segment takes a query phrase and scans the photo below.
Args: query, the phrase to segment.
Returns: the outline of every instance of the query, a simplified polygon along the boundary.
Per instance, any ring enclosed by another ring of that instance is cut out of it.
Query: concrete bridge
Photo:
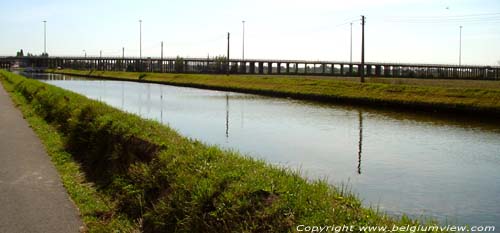
[[[230,59],[230,60],[211,58],[163,58],[113,57],[40,57],[36,56],[30,57],[0,57],[0,68],[9,68],[16,62],[22,66],[31,67],[63,68],[114,71],[155,72],[178,73],[214,73],[284,75],[311,75],[334,76],[359,76],[360,63],[354,63],[334,61],[281,60]],[[382,63],[372,62],[367,62],[364,67],[365,75],[369,77],[388,77],[421,78],[466,79],[500,80],[500,66],[453,65],[439,64]]]

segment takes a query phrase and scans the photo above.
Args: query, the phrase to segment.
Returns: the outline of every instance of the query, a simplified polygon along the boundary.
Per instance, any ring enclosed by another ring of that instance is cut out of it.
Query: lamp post
[[[84,54],[84,56],[85,60],[83,61],[84,65],[84,68],[87,69],[88,67],[86,57],[87,59],[87,54],[86,50],[83,50]]]
[[[242,60],[245,60],[245,20],[243,20],[242,23],[243,34],[242,45]]]
[[[140,28],[140,54],[139,58],[142,59],[142,20],[139,20]]]
[[[352,64],[352,27],[353,23],[351,21],[350,26],[350,64]]]
[[[459,66],[461,65],[461,61],[462,45],[461,46],[462,42],[462,30],[463,26],[458,27],[460,28],[459,44]]]
[[[45,23],[44,24],[44,56],[46,53],[46,25],[47,21],[45,20],[41,22]]]

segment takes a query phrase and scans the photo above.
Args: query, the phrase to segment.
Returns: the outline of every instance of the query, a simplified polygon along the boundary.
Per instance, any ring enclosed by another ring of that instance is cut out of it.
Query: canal
[[[387,110],[377,110],[355,107],[330,105],[290,99],[274,98],[255,95],[153,84],[89,79],[56,74],[36,74],[32,77],[103,102],[120,109],[166,124],[185,136],[228,149],[239,151],[243,154],[297,170],[309,179],[323,179],[334,185],[342,186],[357,194],[365,204],[397,216],[405,214],[415,218],[426,217],[437,219],[443,224],[500,225],[500,124],[473,119],[466,119],[456,116],[445,117],[419,113],[404,113]]]

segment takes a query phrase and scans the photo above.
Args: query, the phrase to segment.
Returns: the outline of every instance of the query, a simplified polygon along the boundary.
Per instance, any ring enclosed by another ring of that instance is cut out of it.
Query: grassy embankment
[[[47,70],[50,72],[119,80],[160,83],[172,85],[196,87],[221,90],[225,90],[285,97],[290,97],[337,103],[352,103],[378,107],[383,106],[430,111],[453,112],[488,115],[489,116],[500,116],[500,82],[493,81],[463,80],[426,80],[404,79],[370,78],[368,82],[363,84],[348,78],[333,78],[290,76],[226,75],[182,74],[158,73],[112,72],[71,70]]]
[[[86,231],[91,232],[136,232],[138,228],[138,222],[131,221],[127,216],[117,211],[117,203],[112,200],[108,195],[102,195],[94,184],[86,179],[82,166],[71,154],[66,151],[65,141],[68,139],[58,131],[57,123],[49,124],[39,113],[41,105],[36,104],[37,100],[29,101],[15,88],[21,78],[17,77],[13,77],[10,73],[0,70],[0,83],[9,93],[15,105],[19,108],[30,125],[42,142],[53,163],[58,171],[64,186],[71,198],[78,208],[82,219],[86,226]]]
[[[32,126],[45,144],[63,179],[64,185],[79,208],[91,232],[120,226],[125,231],[137,229],[147,232],[283,232],[294,231],[297,225],[352,225],[356,226],[375,225],[412,225],[418,223],[405,217],[398,219],[388,217],[373,210],[362,207],[360,201],[351,195],[320,181],[306,181],[297,173],[211,146],[185,138],[169,128],[153,121],[145,120],[66,90],[0,70],[2,82],[20,106]]]

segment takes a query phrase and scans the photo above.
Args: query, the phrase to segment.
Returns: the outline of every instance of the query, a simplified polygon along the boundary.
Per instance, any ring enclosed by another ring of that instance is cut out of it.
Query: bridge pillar
[[[258,71],[259,69],[259,74],[264,74],[264,62],[258,62],[258,67],[259,65]]]
[[[281,74],[281,64],[279,61],[277,64],[277,74]]]
[[[348,69],[349,67],[349,70],[348,73],[349,71],[348,76],[352,76],[353,74],[353,65],[351,64],[350,63]]]
[[[273,63],[271,62],[266,63],[269,65],[267,66],[268,68],[267,72],[268,70],[268,74],[272,74],[273,66],[272,68]]]
[[[382,69],[380,68],[383,68],[379,65],[378,65],[376,66],[375,67],[375,76],[380,77],[382,73]]]
[[[286,74],[289,74],[290,72],[290,63],[287,62],[286,65]]]
[[[240,61],[240,73],[244,74],[248,73],[246,71],[246,62],[242,61],[241,63]]]
[[[254,74],[255,72],[255,62],[250,62],[249,73]]]
[[[384,65],[384,76],[389,77],[391,76],[391,67],[387,65]]]

